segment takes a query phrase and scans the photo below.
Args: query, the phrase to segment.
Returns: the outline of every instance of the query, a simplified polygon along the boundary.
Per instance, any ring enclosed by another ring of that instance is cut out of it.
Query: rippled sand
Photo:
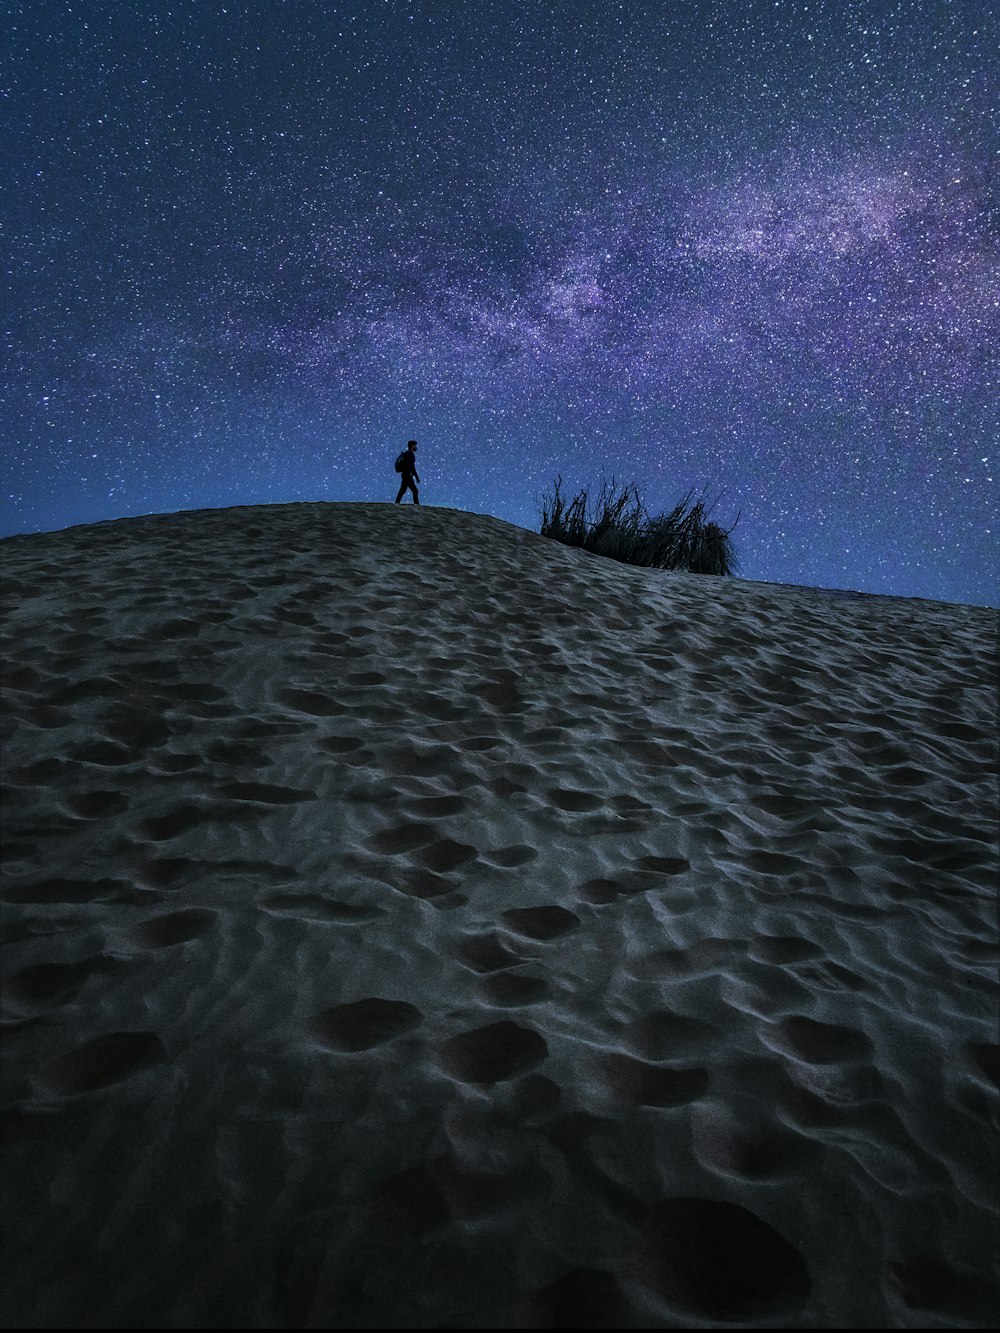
[[[997,614],[990,610],[631,569],[480,515],[379,504],[304,504],[165,515],[3,542],[7,674],[4,761],[4,1323],[24,1327],[987,1327],[997,1294]]]

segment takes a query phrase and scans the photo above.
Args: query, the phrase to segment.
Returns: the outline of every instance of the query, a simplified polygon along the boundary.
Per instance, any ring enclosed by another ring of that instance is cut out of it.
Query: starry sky
[[[484,512],[536,530],[539,501],[558,473],[568,494],[611,478],[637,485],[651,514],[668,510],[688,492],[704,494],[733,535],[742,577],[997,606],[1000,597],[997,358],[1000,318],[996,26],[982,4],[935,0],[260,0],[27,0],[4,4],[2,167],[8,191],[1,535],[181,509],[308,500],[394,500],[396,453],[417,438],[422,502]]]

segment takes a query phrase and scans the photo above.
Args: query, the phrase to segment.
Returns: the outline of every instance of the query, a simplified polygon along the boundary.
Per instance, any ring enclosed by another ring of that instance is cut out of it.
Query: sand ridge
[[[630,569],[479,514],[375,504],[299,504],[154,516],[1,543],[6,601],[4,775],[5,1225],[9,1275],[1,1311],[11,1326],[488,1327],[986,1327],[997,1292],[996,614],[990,610]]]

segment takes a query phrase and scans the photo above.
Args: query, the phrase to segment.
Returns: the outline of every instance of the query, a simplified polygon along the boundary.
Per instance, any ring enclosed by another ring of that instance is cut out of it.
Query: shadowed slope
[[[996,1302],[995,614],[970,607],[823,593],[628,567],[486,517],[423,507],[307,504],[152,517],[3,542],[7,615],[4,737],[4,1080],[6,1276],[0,1313],[10,1326],[178,1327],[545,1327],[598,1319],[610,1326],[672,1328],[737,1319],[801,1327],[969,1327]]]

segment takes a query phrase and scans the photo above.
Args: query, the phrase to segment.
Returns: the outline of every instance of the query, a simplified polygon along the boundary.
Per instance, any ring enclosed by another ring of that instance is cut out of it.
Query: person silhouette
[[[416,460],[415,453],[418,443],[414,440],[409,440],[407,446],[407,450],[402,453],[398,461],[401,465],[399,469],[402,475],[400,488],[395,503],[399,504],[408,487],[413,493],[413,503],[420,504],[419,495],[414,480],[421,481],[416,472]]]

